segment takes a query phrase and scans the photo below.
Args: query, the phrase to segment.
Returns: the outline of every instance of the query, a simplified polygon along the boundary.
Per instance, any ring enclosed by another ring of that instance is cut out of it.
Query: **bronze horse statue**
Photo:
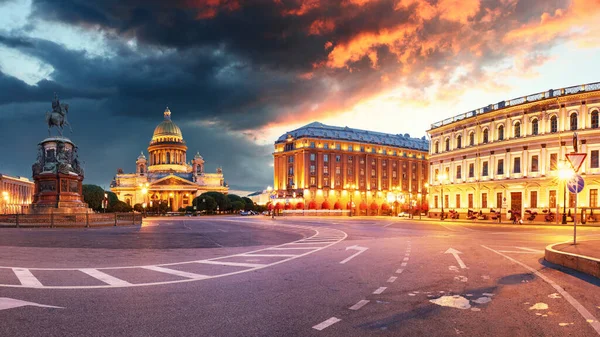
[[[69,128],[72,134],[73,130],[67,120],[67,117],[69,106],[68,104],[61,104],[56,94],[52,104],[53,112],[47,111],[46,114],[46,120],[48,127],[49,136],[51,136],[51,127],[56,126],[58,130],[60,136],[63,136],[62,132],[65,125],[70,127]]]

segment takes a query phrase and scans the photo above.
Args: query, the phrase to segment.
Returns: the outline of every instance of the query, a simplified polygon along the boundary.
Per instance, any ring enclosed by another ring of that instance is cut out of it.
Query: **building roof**
[[[288,137],[299,138],[317,138],[358,142],[398,147],[423,151],[428,151],[429,144],[425,137],[420,138],[413,138],[406,134],[390,134],[379,132],[351,128],[326,125],[318,122],[313,122],[302,127],[284,134],[277,139],[276,143],[280,143],[285,142]]]
[[[166,137],[173,136],[179,139],[183,139],[182,133],[180,129],[171,119],[171,113],[168,106],[164,112],[164,120],[155,128],[153,136],[153,141],[158,137]]]

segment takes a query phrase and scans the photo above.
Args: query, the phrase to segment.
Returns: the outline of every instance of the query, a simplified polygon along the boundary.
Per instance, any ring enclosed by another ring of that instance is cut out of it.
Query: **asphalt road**
[[[0,237],[0,336],[563,336],[600,336],[600,280],[553,266],[542,261],[545,245],[572,239],[572,227],[461,224],[389,218],[271,218],[256,216],[247,217],[168,218],[146,221],[142,227],[87,229],[1,229]],[[578,228],[579,240],[600,237],[600,228]]]

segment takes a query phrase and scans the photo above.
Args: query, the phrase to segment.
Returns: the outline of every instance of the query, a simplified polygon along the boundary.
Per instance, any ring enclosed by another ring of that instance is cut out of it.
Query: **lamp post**
[[[440,220],[444,220],[444,201],[443,186],[444,182],[447,178],[446,174],[444,173],[439,175],[438,176],[438,181],[440,182],[441,190],[441,211]]]
[[[143,216],[146,217],[146,207],[147,205],[145,201],[142,205],[143,209]]]
[[[144,186],[141,191],[143,196],[143,204],[144,218],[146,215],[146,197],[148,190],[146,186]]]
[[[558,173],[559,180],[563,181],[564,192],[563,207],[562,224],[567,224],[566,206],[567,200],[567,180],[571,179],[572,178],[574,174],[573,170],[568,167],[565,163],[560,163],[563,165],[560,165]]]
[[[353,196],[356,186],[353,184],[351,185],[346,183],[345,188],[351,191],[349,191],[350,195],[350,211],[349,216],[351,217],[352,215],[354,203],[353,202]]]

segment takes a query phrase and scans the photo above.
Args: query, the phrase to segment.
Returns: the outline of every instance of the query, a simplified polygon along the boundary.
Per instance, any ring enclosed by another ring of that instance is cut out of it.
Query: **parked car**
[[[409,213],[405,212],[400,212],[398,215],[398,217],[404,217],[408,218],[410,217]]]

